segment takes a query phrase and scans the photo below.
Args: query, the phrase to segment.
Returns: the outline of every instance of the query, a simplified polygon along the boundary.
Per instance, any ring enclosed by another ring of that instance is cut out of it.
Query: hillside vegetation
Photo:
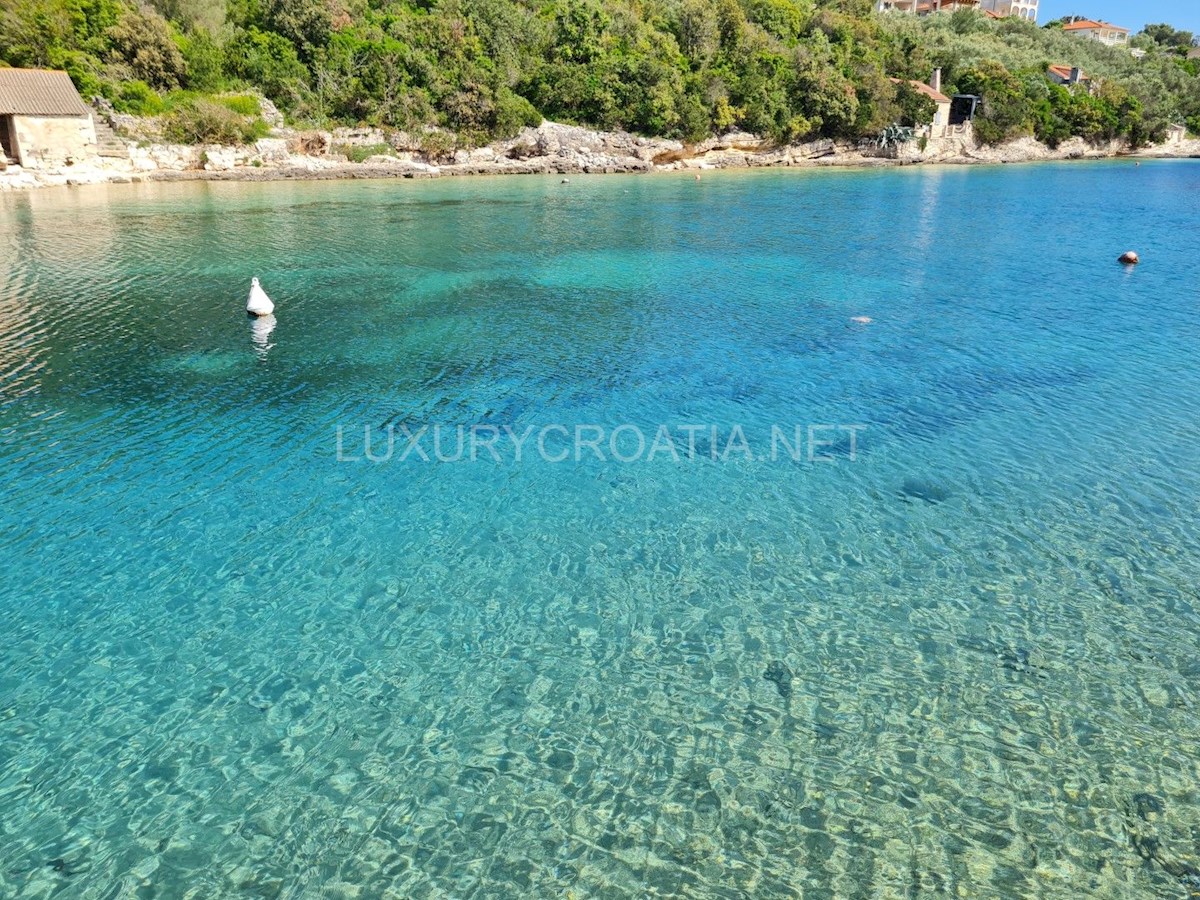
[[[217,133],[232,140],[250,140],[262,130],[226,94],[249,88],[266,95],[295,123],[374,124],[420,132],[433,125],[453,132],[463,146],[510,135],[541,118],[692,140],[737,127],[785,142],[816,136],[850,139],[876,134],[891,122],[916,120],[929,111],[922,96],[895,86],[889,78],[925,80],[940,65],[947,89],[984,96],[980,133],[989,142],[1031,133],[1053,143],[1073,134],[1098,139],[1124,135],[1139,143],[1160,136],[1170,122],[1188,119],[1200,131],[1200,78],[1180,47],[1146,37],[1149,55],[1144,59],[1014,19],[995,22],[971,12],[921,18],[875,15],[868,0],[150,0],[0,0],[0,60],[10,65],[66,68],[85,97],[102,94],[120,110],[142,115],[165,114],[174,133],[198,141]],[[1097,92],[1053,86],[1044,76],[1046,63],[1076,64],[1103,81]]]

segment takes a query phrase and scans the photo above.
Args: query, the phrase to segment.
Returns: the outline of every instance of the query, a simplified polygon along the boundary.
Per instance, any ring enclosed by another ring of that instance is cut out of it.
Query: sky
[[[1200,33],[1200,0],[1042,0],[1039,4],[1038,22],[1043,23],[1070,14],[1081,15],[1105,21],[1125,27],[1136,33],[1149,23],[1168,22],[1178,29]]]

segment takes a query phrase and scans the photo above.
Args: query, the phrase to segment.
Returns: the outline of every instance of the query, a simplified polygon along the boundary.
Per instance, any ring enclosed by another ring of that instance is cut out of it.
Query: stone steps
[[[117,135],[108,123],[97,116],[93,116],[93,120],[97,139],[98,151],[99,156],[103,157],[129,159],[130,155],[128,143]]]

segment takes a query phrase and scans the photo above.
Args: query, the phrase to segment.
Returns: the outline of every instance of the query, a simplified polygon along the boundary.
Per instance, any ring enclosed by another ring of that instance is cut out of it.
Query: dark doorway
[[[0,155],[16,163],[16,156],[14,150],[12,138],[12,116],[0,116]]]
[[[959,94],[952,97],[950,113],[950,125],[960,125],[964,123],[973,121],[978,106],[982,98],[976,95]]]

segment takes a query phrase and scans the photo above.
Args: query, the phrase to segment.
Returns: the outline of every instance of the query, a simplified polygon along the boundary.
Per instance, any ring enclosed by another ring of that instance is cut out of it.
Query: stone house
[[[1188,136],[1188,129],[1184,124],[1176,123],[1168,126],[1166,133],[1165,143],[1170,144],[1178,144],[1184,142]]]
[[[1083,72],[1080,68],[1066,65],[1049,65],[1047,72],[1048,77],[1057,84],[1067,86],[1078,84],[1089,84],[1091,80]]]
[[[915,80],[907,82],[912,89],[928,97],[937,105],[931,122],[925,123],[918,123],[918,127],[928,130],[929,137],[940,137],[945,135],[950,124],[951,98],[941,93],[941,80],[942,72],[940,68],[935,70],[930,83],[926,84]],[[901,83],[899,79],[891,78],[892,83],[897,84]]]
[[[0,153],[9,160],[29,169],[52,168],[96,158],[98,154],[96,129],[90,112],[65,71],[0,68]]]

